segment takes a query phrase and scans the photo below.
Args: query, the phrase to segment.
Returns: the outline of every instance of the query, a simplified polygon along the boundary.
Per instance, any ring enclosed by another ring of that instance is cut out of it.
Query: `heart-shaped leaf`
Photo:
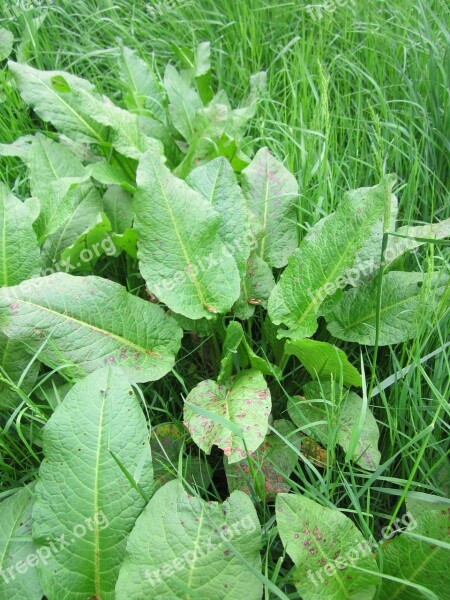
[[[253,452],[261,445],[268,430],[268,423],[271,407],[271,396],[263,376],[260,372],[253,370],[240,372],[236,378],[223,385],[211,380],[201,382],[188,394],[184,411],[184,422],[196,444],[209,455],[213,445],[221,447],[228,458],[230,464],[245,458],[248,452]]]
[[[186,493],[179,481],[172,481],[156,492],[139,519],[129,538],[126,557],[122,567],[116,589],[116,600],[140,600],[144,598],[167,598],[209,600],[219,600],[223,598],[245,598],[249,600],[260,600],[263,591],[261,582],[251,569],[261,572],[260,548],[261,544],[260,524],[251,500],[242,492],[235,492],[222,504],[207,502]]]

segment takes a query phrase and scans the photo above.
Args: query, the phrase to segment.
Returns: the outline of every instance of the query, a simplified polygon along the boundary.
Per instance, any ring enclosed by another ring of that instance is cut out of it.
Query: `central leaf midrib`
[[[186,248],[182,238],[170,204],[169,199],[163,186],[158,172],[153,163],[153,170],[157,179],[159,187],[165,202],[177,237],[188,269],[189,274],[192,278],[192,281],[197,292],[198,297],[202,305],[206,308],[208,307],[201,289],[200,283],[197,279],[195,273],[191,273],[189,267],[193,264],[190,259]]]
[[[103,334],[108,333],[110,337],[118,341],[122,344],[130,346],[132,348],[137,350],[143,354],[150,355],[156,358],[163,358],[160,354],[154,352],[147,348],[142,347],[137,344],[110,331],[105,329],[102,329],[96,326],[66,314],[62,314],[50,308],[34,303],[30,301],[21,299],[22,298],[11,297],[11,298],[29,306],[46,311],[63,319],[66,319],[78,323],[83,326]]]

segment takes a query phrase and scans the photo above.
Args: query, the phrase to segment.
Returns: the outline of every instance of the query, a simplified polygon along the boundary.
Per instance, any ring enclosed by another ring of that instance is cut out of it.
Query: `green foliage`
[[[46,70],[52,61],[28,61],[48,14],[27,19],[26,35],[2,74],[7,102],[20,94],[22,118],[34,117],[16,141],[0,144],[0,156],[22,175],[0,184],[0,418],[7,417],[0,441],[0,467],[12,478],[0,516],[0,575],[36,551],[47,555],[9,586],[0,577],[0,597],[58,600],[169,598],[231,599],[294,596],[294,587],[302,598],[341,598],[408,597],[422,586],[440,594],[445,581],[430,585],[425,578],[428,561],[441,577],[446,550],[442,509],[432,520],[422,515],[417,538],[405,532],[375,553],[369,533],[377,528],[371,513],[372,483],[388,494],[398,481],[391,459],[381,462],[380,411],[373,399],[386,388],[376,387],[378,348],[412,340],[402,354],[413,357],[434,398],[432,426],[424,418],[430,405],[423,405],[417,416],[420,433],[411,443],[440,448],[433,430],[446,400],[421,366],[417,320],[426,305],[439,324],[448,296],[445,259],[433,255],[448,236],[448,221],[395,228],[399,212],[395,176],[384,175],[383,155],[376,174],[346,176],[346,183],[365,186],[343,193],[334,190],[327,174],[329,136],[328,77],[321,66],[318,80],[304,72],[320,104],[311,126],[325,142],[319,153],[312,142],[296,141],[305,128],[288,134],[304,164],[292,174],[297,159],[280,149],[278,137],[246,137],[260,103],[270,112],[266,72],[253,73],[236,109],[213,75],[210,44],[172,47],[183,69],[167,64],[163,74],[144,52],[140,55],[119,41],[113,86],[106,76],[84,79],[92,67]],[[13,54],[14,34],[0,28],[0,61]],[[381,397],[389,423],[404,423],[407,397],[392,417],[385,394]],[[286,61],[299,36],[280,49],[275,61]],[[305,204],[316,172],[319,176],[314,202]],[[393,381],[401,374],[395,349],[385,349],[395,357]],[[444,467],[444,449],[437,465],[422,468],[431,473]],[[37,476],[37,487],[11,491]],[[297,103],[295,96],[275,101],[282,107]],[[391,508],[382,505],[373,517],[381,518]],[[314,459],[319,442],[327,459]],[[402,483],[409,487],[419,466],[415,461],[411,477]],[[283,565],[283,546],[294,566]],[[439,492],[435,479],[423,489]],[[307,213],[316,224],[304,231]],[[21,463],[21,479],[9,474]],[[421,254],[410,254],[426,244],[427,255]],[[398,581],[399,564],[408,584]],[[62,535],[69,542],[55,551]],[[440,330],[434,337],[444,349]],[[368,387],[364,368],[372,374]]]

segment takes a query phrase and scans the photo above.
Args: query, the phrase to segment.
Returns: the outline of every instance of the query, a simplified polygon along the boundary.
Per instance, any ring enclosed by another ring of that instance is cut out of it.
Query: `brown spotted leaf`
[[[268,423],[271,407],[271,396],[263,376],[259,371],[254,370],[240,371],[236,378],[223,385],[211,380],[202,381],[189,393],[184,410],[184,422],[196,444],[209,455],[213,444],[222,448],[230,463],[234,463],[247,456],[247,452],[253,452],[261,445],[268,430]]]
[[[378,572],[377,564],[371,553],[371,547],[350,519],[337,509],[327,508],[300,494],[279,494],[276,499],[276,517],[279,534],[287,553],[294,563],[293,577],[299,596],[305,600],[357,598],[361,600],[371,600],[374,596],[379,579],[376,575],[372,575],[362,570]]]

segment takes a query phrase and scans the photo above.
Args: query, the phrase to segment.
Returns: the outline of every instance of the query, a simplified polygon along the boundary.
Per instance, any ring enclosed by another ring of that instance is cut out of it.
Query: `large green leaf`
[[[336,509],[327,508],[300,494],[279,494],[276,499],[276,516],[279,535],[288,554],[294,563],[293,577],[298,593],[303,600],[344,599],[373,600],[380,577],[359,570],[378,572],[377,564],[371,553],[371,547],[349,518]]]
[[[211,380],[202,381],[187,395],[184,411],[184,422],[196,444],[209,455],[214,444],[220,447],[228,458],[230,463],[236,462],[246,457],[247,452],[253,452],[261,445],[268,430],[268,423],[271,407],[271,398],[269,390],[262,374],[256,370],[240,371],[238,376],[226,385],[219,384]]]
[[[8,65],[13,74],[23,99],[32,106],[41,119],[51,122],[60,132],[77,141],[88,143],[105,143],[107,139],[107,128],[97,122],[88,114],[84,111],[79,102],[78,91],[83,90],[94,95],[95,91],[94,86],[86,80],[61,71],[40,71],[27,65],[9,61]],[[61,78],[69,85],[69,91],[65,92],[58,91],[54,82]]]
[[[200,193],[194,191],[183,181],[173,176],[157,155],[150,152],[144,155],[139,164],[137,175],[138,189],[134,197],[135,224],[138,234],[138,255],[140,262],[140,270],[151,292],[174,311],[192,319],[211,318],[212,314],[227,312],[239,295],[239,274],[235,261],[219,238],[220,216]]]
[[[35,351],[47,340],[38,357],[48,365],[61,365],[62,360],[79,366],[83,372],[90,372],[106,364],[119,364],[134,381],[146,381],[160,379],[172,368],[180,343],[182,332],[173,319],[165,314],[161,308],[126,292],[125,288],[111,281],[94,276],[81,278],[61,273],[27,281],[16,287],[0,289],[0,328],[10,339],[25,342],[31,351]]]
[[[422,302],[432,304],[434,293],[438,297],[443,293],[448,279],[443,275],[436,274],[431,285],[432,289],[425,299],[422,293],[422,285],[424,281],[423,273],[400,272],[392,271],[383,276],[381,300],[379,342],[380,346],[399,343],[409,339],[415,335],[418,312]],[[376,337],[376,323],[378,278],[364,284],[357,288],[345,291],[338,303],[324,303],[322,314],[328,322],[328,329],[333,336],[347,341],[356,342],[361,344],[374,345]]]
[[[48,422],[44,430],[44,461],[41,466],[33,511],[33,536],[36,543],[41,547],[55,545],[58,551],[51,554],[47,563],[39,566],[43,590],[49,600],[83,600],[94,597],[104,600],[115,600],[114,588],[125,552],[127,537],[144,507],[152,489],[152,475],[151,456],[147,424],[139,403],[130,384],[120,369],[107,367],[91,374],[73,387]]]
[[[225,598],[244,598],[248,600],[260,600],[263,591],[261,582],[251,569],[261,572],[260,548],[261,544],[260,524],[251,500],[241,492],[235,492],[222,504],[207,502],[186,493],[178,480],[168,483],[156,493],[138,520],[129,538],[126,557],[122,567],[116,589],[116,600],[168,599],[189,600],[221,600]]]
[[[354,190],[346,194],[336,211],[325,222],[318,235],[306,237],[296,252],[290,257],[288,266],[283,273],[269,300],[269,313],[272,321],[278,325],[282,323],[288,327],[287,331],[280,332],[281,335],[299,339],[313,335],[317,328],[317,313],[324,298],[334,293],[345,281],[359,251],[391,203],[391,191],[395,180],[392,176],[388,176],[376,187]]]
[[[115,246],[111,236],[111,223],[103,212],[98,214],[94,223],[86,230],[68,247],[61,253],[61,261],[66,264],[70,264],[73,268],[71,272],[79,270],[83,272],[92,271],[98,259],[106,254],[111,256],[117,253],[117,249]]]
[[[382,546],[383,566],[384,573],[404,581],[403,583],[383,579],[380,595],[380,600],[414,600],[427,597],[424,593],[408,584],[415,584],[435,594],[434,599],[447,600],[450,587],[450,575],[449,564],[450,550],[448,546],[450,527],[450,508],[444,507],[437,510],[429,510],[417,516],[415,527],[387,542]],[[428,539],[418,539],[412,536],[421,536]],[[441,546],[438,542],[444,542],[446,547]]]
[[[251,457],[233,464],[224,459],[225,469],[229,491],[240,490],[249,495],[259,493],[264,498],[273,499],[279,493],[285,493],[290,490],[289,477],[297,464],[299,456],[286,442],[275,433],[271,433],[267,436],[262,444]],[[273,423],[273,428],[284,437],[300,452],[301,438],[294,425],[289,420],[278,420]]]
[[[336,436],[337,443],[348,453],[352,444],[353,451],[350,458],[367,470],[374,471],[379,467],[381,455],[378,449],[379,432],[377,423],[371,411],[365,405],[362,398],[353,392],[346,391],[338,404],[338,387],[335,385],[333,393],[331,384],[311,382],[303,387],[304,397],[298,397],[289,401],[288,408],[289,415],[295,424],[305,433],[312,436],[323,445],[327,447],[330,436],[330,432]],[[353,439],[353,435],[357,436],[355,443]]]
[[[25,370],[27,370],[19,388],[26,394],[34,388],[39,372],[39,362],[35,360],[31,365],[29,365],[32,358],[26,348],[22,343],[12,340],[0,332],[0,408],[15,406],[21,399],[15,388],[11,386],[11,382],[17,386]],[[2,378],[6,380],[3,383]]]
[[[40,558],[36,553],[36,548],[31,538],[31,513],[33,498],[33,492],[31,488],[24,488],[0,503],[0,598],[12,600],[41,600],[43,595],[36,570],[36,566]]]
[[[343,385],[360,387],[362,384],[361,376],[358,370],[349,362],[346,353],[329,343],[308,339],[298,340],[287,341],[285,347],[285,353],[288,355],[294,355],[300,360],[312,377],[321,380],[329,380],[332,375],[335,380],[339,380],[341,374],[343,379]]]
[[[13,286],[28,278],[39,274],[41,267],[41,263],[36,235],[32,226],[35,216],[29,206],[14,196],[4,184],[0,182],[0,227],[1,231],[0,244],[0,286]]]
[[[238,266],[241,276],[245,275],[252,242],[248,211],[244,197],[230,164],[224,157],[219,157],[198,168],[191,172],[186,180],[189,186],[199,192],[207,199],[222,218],[218,232],[227,249],[233,256]]]
[[[276,159],[272,156],[267,148],[261,148],[250,164],[242,173],[242,184],[249,208],[257,224],[255,228],[260,238],[258,253],[271,267],[282,267],[286,265],[289,257],[298,245],[297,222],[298,183],[293,175]]]

